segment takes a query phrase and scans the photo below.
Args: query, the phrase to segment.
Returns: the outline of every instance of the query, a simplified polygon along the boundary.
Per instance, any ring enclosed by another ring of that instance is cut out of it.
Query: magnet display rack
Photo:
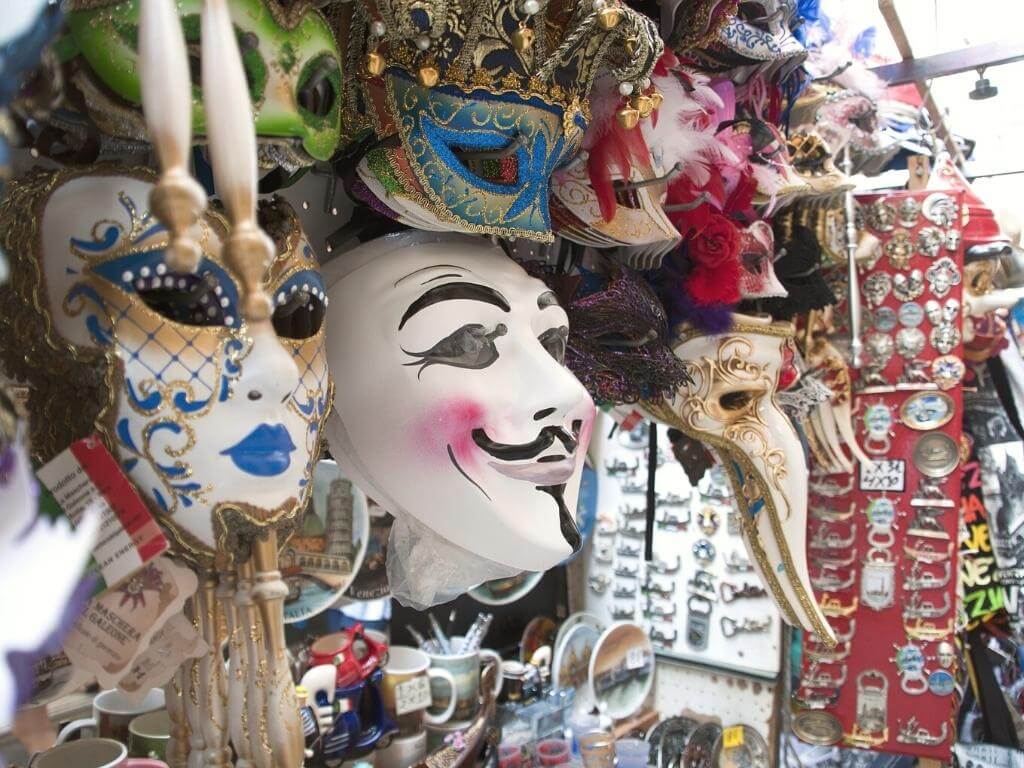
[[[859,228],[880,241],[858,263],[865,359],[854,384],[854,416],[857,439],[875,461],[874,466],[857,465],[854,475],[821,473],[813,460],[809,502],[808,557],[814,581],[833,580],[836,587],[815,593],[840,641],[831,652],[806,633],[797,703],[809,709],[822,709],[839,719],[845,745],[949,760],[955,732],[953,719],[957,704],[950,659],[957,619],[957,542],[961,476],[962,388],[942,378],[962,355],[962,296],[961,195],[949,192],[920,192],[857,196]],[[942,277],[953,277],[947,289]],[[941,357],[945,365],[932,366]]]
[[[781,618],[768,596],[741,597],[744,587],[762,588],[755,572],[730,570],[727,561],[747,563],[747,555],[737,527],[739,514],[728,495],[732,490],[722,469],[709,470],[699,488],[692,488],[685,473],[672,454],[666,426],[658,426],[658,444],[662,462],[655,475],[655,488],[658,499],[651,565],[643,558],[647,477],[647,421],[629,433],[618,429],[609,437],[612,419],[603,414],[593,434],[605,436],[597,454],[599,508],[595,532],[588,553],[584,609],[607,623],[617,620],[635,621],[649,633],[658,655],[765,678],[776,678],[780,667]],[[688,607],[711,609],[705,623],[706,642],[702,649],[689,640],[690,631],[702,634]],[[711,545],[700,550],[707,563],[701,564],[694,553],[694,546],[703,541]],[[692,600],[694,592],[703,593],[708,601]],[[675,572],[658,572],[662,565]],[[742,629],[765,626],[756,632]]]

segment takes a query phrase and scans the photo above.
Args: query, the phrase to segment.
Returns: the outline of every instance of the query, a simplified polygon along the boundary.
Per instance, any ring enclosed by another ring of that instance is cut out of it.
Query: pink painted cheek
[[[447,453],[449,446],[460,466],[465,468],[469,465],[474,465],[479,450],[472,438],[472,431],[484,424],[486,412],[484,406],[476,401],[467,399],[456,399],[441,402],[429,413],[416,422],[413,431],[413,438],[417,447],[424,456],[437,457],[447,463],[449,459]]]

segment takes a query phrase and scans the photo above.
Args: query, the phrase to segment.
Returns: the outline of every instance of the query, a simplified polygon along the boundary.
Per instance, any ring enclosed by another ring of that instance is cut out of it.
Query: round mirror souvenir
[[[717,739],[714,748],[714,755],[711,763],[718,768],[766,768],[772,764],[766,742],[759,732],[747,725],[741,725],[724,729]],[[727,747],[725,738],[728,734],[730,742]],[[734,732],[733,728],[740,729]]]
[[[555,687],[574,688],[577,692],[577,698],[589,691],[587,684],[590,659],[601,633],[600,629],[589,622],[582,622],[574,625],[555,645],[552,660],[552,682]],[[574,701],[574,708],[578,710],[590,708]]]
[[[915,445],[913,452],[913,462],[916,468],[926,477],[937,478],[944,478],[954,470],[959,462],[959,451],[957,443],[954,439],[942,432],[931,432],[920,437]]]
[[[280,570],[289,591],[284,603],[285,621],[289,623],[311,618],[335,604],[349,587],[362,564],[369,540],[368,502],[365,495],[346,478],[335,462],[321,459],[313,470],[311,498],[300,526],[280,553]]]
[[[639,709],[653,684],[654,672],[654,652],[650,639],[641,627],[629,622],[619,622],[609,627],[601,636],[590,659],[589,672],[590,688],[595,701],[605,714],[614,719],[628,717]]]
[[[900,419],[904,426],[915,430],[924,431],[937,429],[948,423],[955,416],[955,403],[952,397],[942,392],[920,392],[909,397],[900,408]]]
[[[680,760],[680,765],[686,768],[712,768],[715,764],[714,760],[715,754],[714,748],[723,728],[716,723],[704,723],[696,728],[689,739]]]

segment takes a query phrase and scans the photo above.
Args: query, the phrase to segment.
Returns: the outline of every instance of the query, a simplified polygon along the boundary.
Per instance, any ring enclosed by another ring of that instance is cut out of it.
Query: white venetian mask
[[[327,312],[329,361],[337,376],[338,394],[325,429],[332,453],[341,466],[375,501],[400,518],[408,516],[461,549],[509,569],[538,571],[553,567],[581,545],[574,519],[580,477],[595,410],[586,390],[562,364],[568,329],[567,316],[548,289],[486,240],[450,234],[404,233],[370,242],[330,262],[325,269],[330,304]]]
[[[807,467],[798,434],[776,400],[779,379],[786,365],[791,365],[794,328],[790,323],[772,323],[769,318],[735,315],[733,328],[721,335],[705,335],[689,327],[682,328],[673,347],[676,354],[685,363],[694,383],[682,385],[672,402],[644,404],[654,417],[713,447],[729,472],[743,516],[743,538],[760,575],[786,620],[826,639],[834,637],[813,597],[805,554],[808,484]]]
[[[212,212],[200,220],[198,238],[204,256],[196,275],[171,274],[165,262],[166,230],[147,212],[152,174],[121,171],[70,172],[27,180],[12,193],[25,215],[38,217],[38,251],[33,256],[45,281],[41,309],[51,317],[55,348],[79,360],[106,360],[108,402],[83,403],[77,430],[100,429],[131,479],[187,553],[205,558],[232,545],[224,536],[293,518],[304,501],[330,391],[323,341],[324,292],[315,257],[289,208],[274,203],[267,228],[276,238],[279,250],[264,279],[275,300],[273,331],[253,331],[240,318],[237,280],[219,256],[223,222]],[[44,360],[52,375],[63,364],[58,354]],[[73,387],[57,397],[75,398]],[[53,406],[73,411],[73,402]]]

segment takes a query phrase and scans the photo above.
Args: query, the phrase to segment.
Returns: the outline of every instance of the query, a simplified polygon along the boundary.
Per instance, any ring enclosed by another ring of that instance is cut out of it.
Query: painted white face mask
[[[55,380],[89,376],[68,361],[94,361],[107,380],[94,403],[73,384],[62,394],[47,386],[48,410],[71,433],[42,448],[54,454],[72,440],[99,429],[130,478],[178,541],[180,551],[208,563],[215,552],[226,550],[245,557],[233,535],[248,536],[257,527],[293,520],[306,497],[322,421],[329,404],[329,383],[323,345],[323,286],[313,253],[289,208],[277,206],[267,229],[278,239],[279,251],[264,279],[275,300],[274,331],[255,332],[240,319],[238,282],[219,257],[223,225],[214,213],[201,218],[198,238],[204,255],[196,275],[172,275],[165,264],[166,231],[147,211],[152,174],[119,171],[64,172],[34,177],[14,186],[12,217],[36,220],[37,234],[27,230],[23,269],[37,267],[45,282],[39,285],[39,308],[52,322],[52,339],[25,339],[44,374]]]
[[[654,417],[713,447],[728,471],[743,518],[743,538],[753,562],[783,616],[791,624],[834,640],[833,634],[813,597],[805,554],[808,483],[808,472],[799,436],[775,399],[783,366],[790,364],[794,327],[788,323],[773,323],[767,318],[735,315],[732,330],[720,335],[705,335],[689,327],[682,328],[673,347],[677,356],[685,362],[694,384],[683,384],[672,402],[645,403],[645,409]]]
[[[332,454],[351,478],[402,524],[411,518],[463,550],[512,571],[549,569],[581,545],[574,519],[580,477],[595,410],[585,389],[562,364],[569,323],[554,294],[486,240],[449,234],[403,233],[370,242],[330,262],[324,271],[328,289],[328,359],[338,372],[335,405],[325,428]]]

